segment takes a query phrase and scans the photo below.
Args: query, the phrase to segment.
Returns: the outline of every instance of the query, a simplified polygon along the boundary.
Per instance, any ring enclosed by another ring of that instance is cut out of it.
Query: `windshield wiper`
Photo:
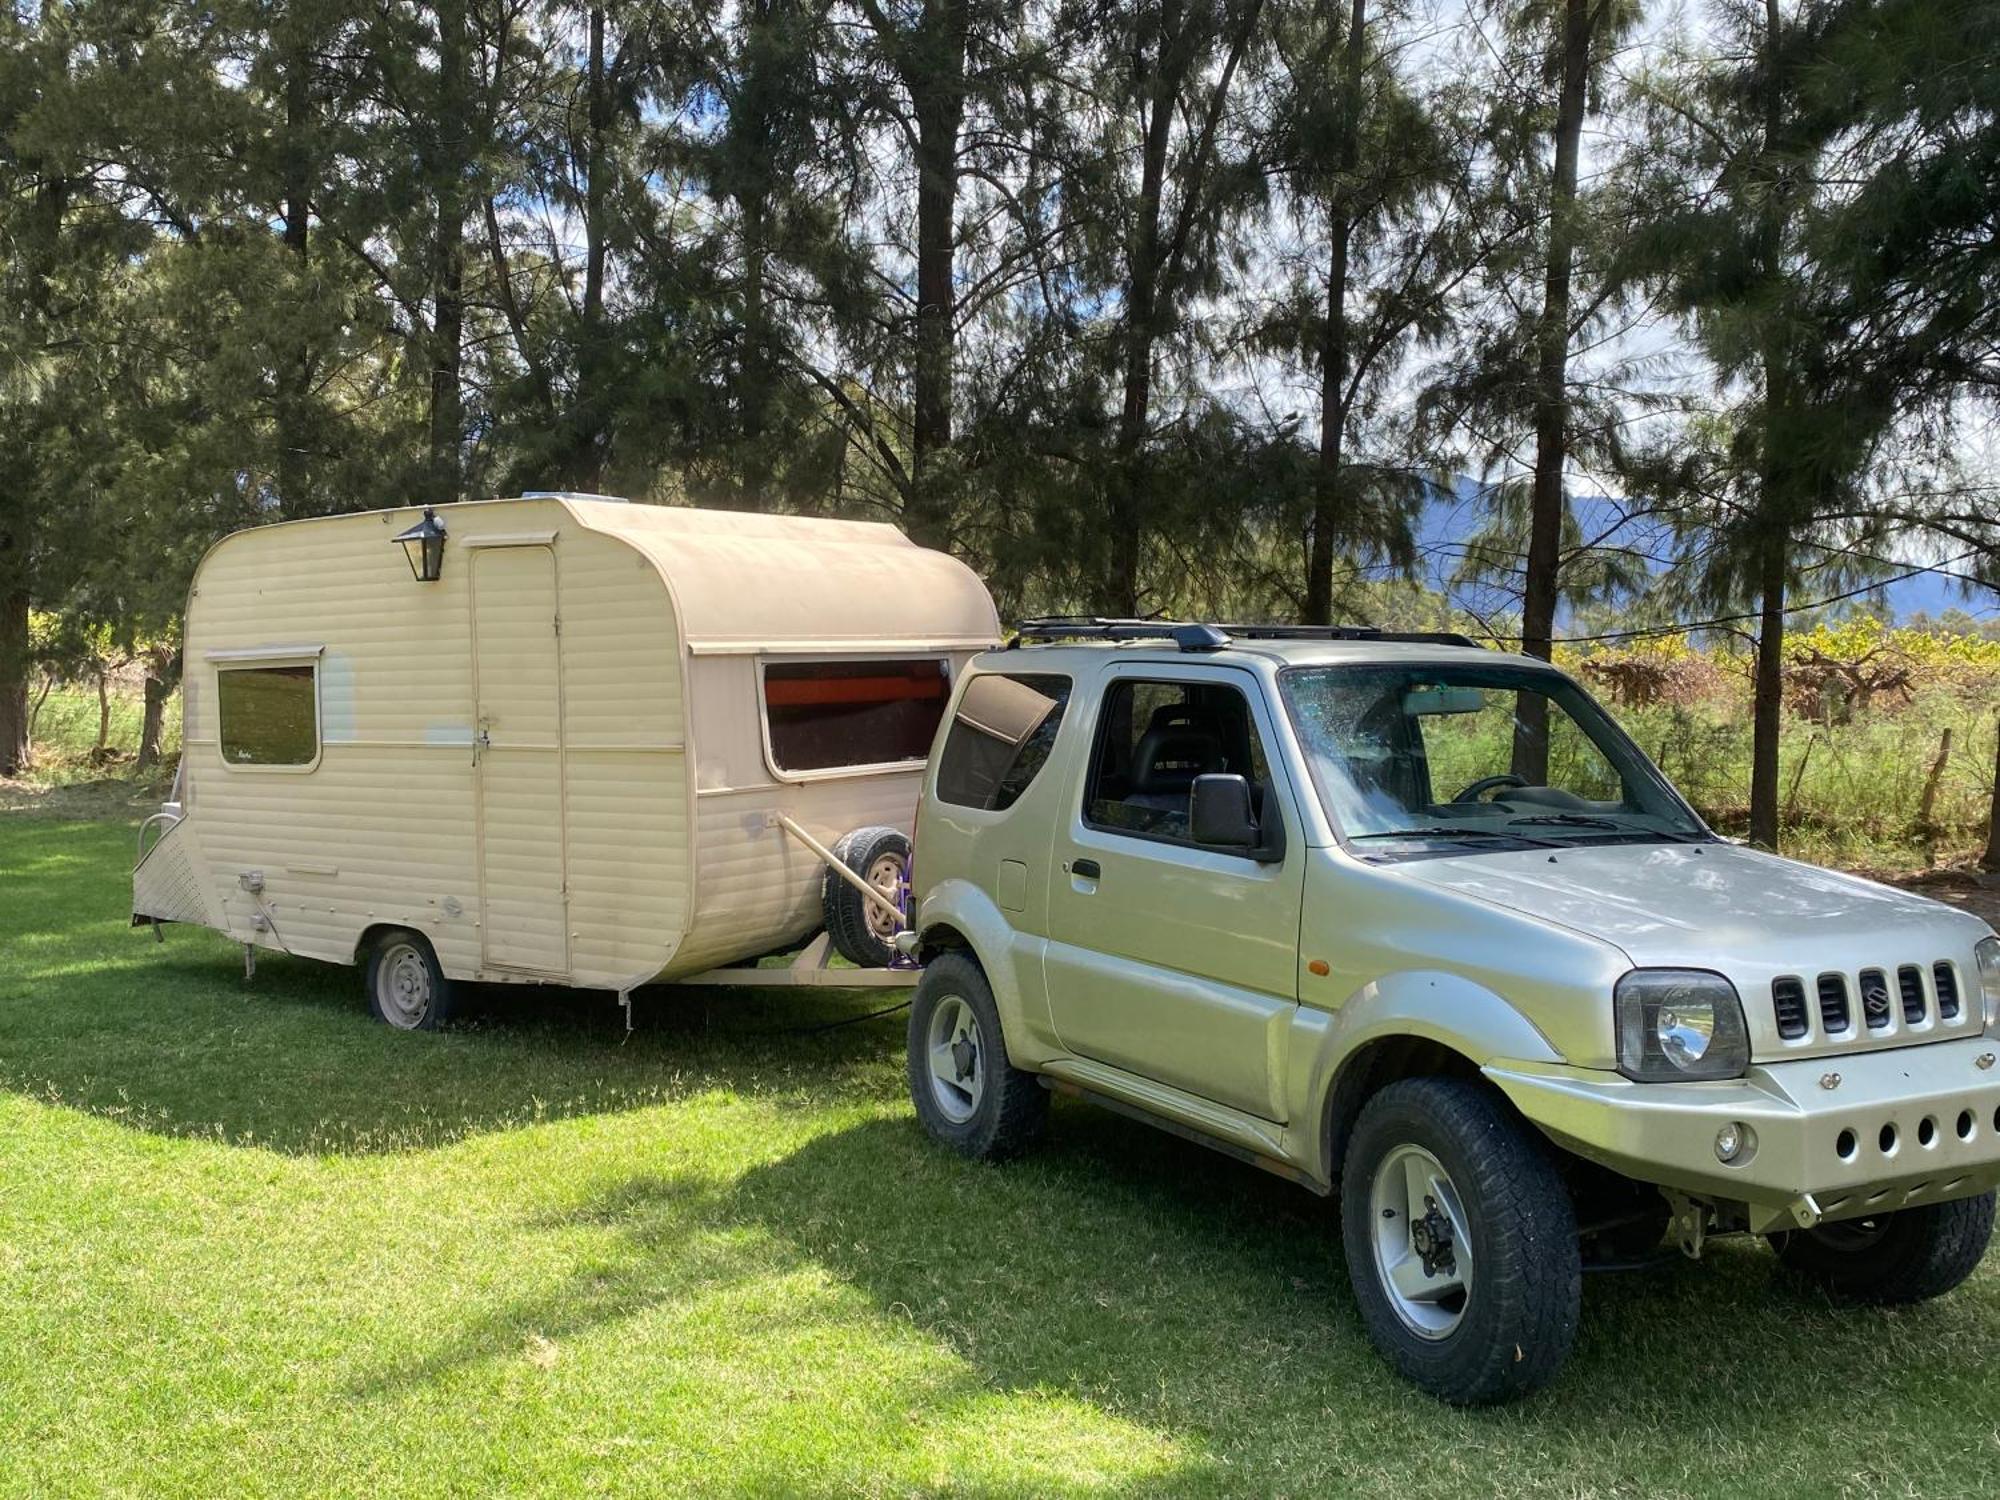
[[[1456,840],[1473,839],[1500,839],[1527,847],[1558,848],[1564,847],[1555,841],[1512,832],[1502,828],[1462,826],[1441,826],[1425,828],[1386,831],[1354,835],[1354,839],[1441,838]]]
[[[1512,818],[1508,820],[1509,825],[1561,826],[1604,831],[1624,836],[1686,843],[1704,842],[1699,836],[1675,831],[1644,828],[1616,822],[1606,818],[1570,813],[1555,813]]]

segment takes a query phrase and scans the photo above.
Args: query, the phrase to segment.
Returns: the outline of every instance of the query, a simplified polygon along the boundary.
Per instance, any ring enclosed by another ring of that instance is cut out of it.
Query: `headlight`
[[[1990,1033],[2000,1034],[2000,936],[1989,936],[1975,945],[1975,957],[1979,974],[1983,1002],[1985,1027]]]
[[[1618,982],[1614,995],[1617,1028],[1619,1072],[1638,1082],[1734,1078],[1743,1074],[1749,1063],[1749,1042],[1740,1001],[1731,983],[1719,974],[1690,970],[1651,969],[1631,971]]]

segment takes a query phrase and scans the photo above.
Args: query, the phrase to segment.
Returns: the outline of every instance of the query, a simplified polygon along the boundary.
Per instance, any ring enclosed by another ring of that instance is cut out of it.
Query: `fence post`
[[[1980,863],[1981,870],[2000,875],[2000,719],[1996,719],[1996,746],[1994,788],[1990,806],[1988,843]]]
[[[1943,730],[1938,751],[1930,766],[1921,794],[1918,816],[1918,832],[1924,843],[1927,865],[1933,866],[1937,863],[1935,805],[1940,784],[1949,759],[1952,742],[1952,729],[1947,725]]]

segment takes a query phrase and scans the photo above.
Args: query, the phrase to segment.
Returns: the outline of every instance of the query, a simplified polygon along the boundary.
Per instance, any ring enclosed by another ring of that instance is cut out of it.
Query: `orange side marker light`
[[[1330,972],[1330,966],[1326,960],[1320,959],[1313,959],[1308,962],[1307,967],[1308,971],[1315,976],[1327,976]]]

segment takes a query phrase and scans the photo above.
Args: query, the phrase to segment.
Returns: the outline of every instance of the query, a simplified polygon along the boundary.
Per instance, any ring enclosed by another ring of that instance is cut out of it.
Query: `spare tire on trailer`
[[[835,951],[859,967],[884,968],[895,955],[893,940],[900,923],[829,867],[822,874],[822,905],[825,927]],[[844,865],[900,907],[902,886],[907,877],[911,845],[908,837],[892,827],[876,826],[856,829],[839,840],[832,852]]]

